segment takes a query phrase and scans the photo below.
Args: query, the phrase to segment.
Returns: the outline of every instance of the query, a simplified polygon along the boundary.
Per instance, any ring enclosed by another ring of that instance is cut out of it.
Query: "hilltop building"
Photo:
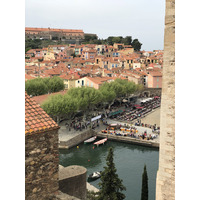
[[[25,30],[25,38],[28,39],[43,39],[56,40],[60,40],[65,41],[69,43],[76,43],[83,42],[84,38],[84,34],[83,30],[68,29],[64,29],[46,28],[38,28],[26,27]]]

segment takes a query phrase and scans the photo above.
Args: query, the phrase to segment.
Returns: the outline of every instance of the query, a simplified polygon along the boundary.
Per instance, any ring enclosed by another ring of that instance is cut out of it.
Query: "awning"
[[[155,99],[160,98],[159,96],[156,96],[154,97]]]
[[[141,109],[145,107],[143,107],[136,107],[136,109]]]
[[[123,110],[119,110],[111,113],[109,113],[109,116],[112,116],[123,112]]]

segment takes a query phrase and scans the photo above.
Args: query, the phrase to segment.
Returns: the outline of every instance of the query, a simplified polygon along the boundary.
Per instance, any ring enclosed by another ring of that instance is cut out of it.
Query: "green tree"
[[[46,94],[48,93],[48,87],[44,82],[42,78],[35,78],[37,79],[27,80],[25,83],[25,89],[28,95],[36,96]]]
[[[61,77],[56,77],[56,76],[54,77],[49,79],[48,84],[48,88],[50,93],[58,92],[59,91],[64,90],[65,87],[63,79],[59,78]]]
[[[112,41],[113,45],[115,43],[121,43],[122,39],[122,37],[113,37]]]
[[[88,114],[88,113],[94,109],[102,100],[102,96],[103,97],[100,91],[93,88],[87,87],[84,87],[80,88],[73,88],[68,91],[68,95],[72,96],[73,98],[77,98],[78,100],[78,105],[79,111],[83,111],[84,113],[84,119]]]
[[[123,43],[126,45],[131,45],[132,41],[132,36],[127,36],[122,40],[122,44]]]
[[[116,79],[115,81],[110,83],[111,85],[112,90],[115,92],[117,98],[124,97],[126,93],[125,87],[122,83],[124,82],[120,79]]]
[[[100,87],[100,91],[102,94],[102,104],[104,105],[108,105],[110,110],[110,106],[113,104],[116,97],[116,94],[114,90],[112,89],[111,84],[106,82],[107,83],[105,83]]]
[[[106,161],[107,161],[107,165],[108,166],[104,167],[104,171],[103,171],[101,176],[101,180],[99,184],[100,188],[99,193],[98,200],[121,200],[125,199],[125,195],[121,192],[124,190],[126,190],[125,186],[123,186],[121,178],[120,180],[116,171],[115,165],[113,161],[113,149],[111,148],[110,147],[109,152]]]
[[[27,80],[25,83],[25,90],[26,90],[28,95],[36,96],[45,94],[50,93],[57,92],[63,90],[64,90],[64,81],[59,77],[55,77],[51,78],[36,78],[31,80]]]
[[[143,44],[139,42],[138,39],[134,39],[132,43],[132,45],[135,51],[140,51],[142,45]]]
[[[50,96],[41,106],[49,115],[56,119],[57,123],[58,122],[62,119],[69,119],[69,120],[73,119],[78,109],[78,104],[77,100],[73,98],[67,94],[63,95],[59,94],[51,96]]]
[[[141,200],[148,200],[148,177],[146,168],[146,164],[144,167],[144,169],[142,177],[142,187],[141,196]]]
[[[130,96],[130,95],[135,93],[137,90],[137,86],[134,82],[126,81],[125,86],[126,90],[126,94],[128,98],[128,101]]]
[[[107,38],[107,41],[109,45],[113,45],[113,38],[115,37],[111,36]]]

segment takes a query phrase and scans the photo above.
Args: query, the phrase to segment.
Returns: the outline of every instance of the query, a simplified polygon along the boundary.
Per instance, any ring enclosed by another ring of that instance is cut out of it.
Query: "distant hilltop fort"
[[[66,41],[69,43],[77,43],[82,42],[87,34],[84,33],[83,30],[69,29],[63,29],[47,28],[40,28],[26,27],[25,30],[25,38],[28,39],[38,39],[51,40],[55,40]],[[91,35],[95,35],[96,37],[96,34],[88,34]]]

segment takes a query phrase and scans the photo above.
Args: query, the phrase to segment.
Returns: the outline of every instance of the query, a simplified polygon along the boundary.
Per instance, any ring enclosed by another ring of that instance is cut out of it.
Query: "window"
[[[79,83],[80,83],[79,79],[78,82]]]
[[[115,64],[115,67],[117,67],[117,64]]]
[[[89,81],[87,81],[87,86],[89,86]]]
[[[93,87],[93,83],[91,81],[91,87]]]
[[[114,64],[112,64],[112,67],[114,67]]]

